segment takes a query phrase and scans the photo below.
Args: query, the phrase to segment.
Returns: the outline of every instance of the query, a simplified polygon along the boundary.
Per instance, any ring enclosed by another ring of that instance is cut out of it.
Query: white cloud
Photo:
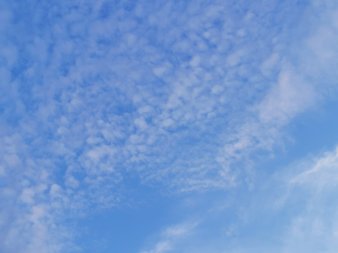
[[[302,185],[307,186],[314,187],[318,190],[329,188],[335,188],[338,184],[338,146],[334,151],[327,153],[315,160],[313,164],[309,168],[295,176],[291,181],[292,184],[297,185]]]
[[[289,124],[295,117],[309,109],[318,101],[320,94],[317,95],[313,85],[302,80],[301,74],[294,73],[295,69],[283,69],[279,74],[277,81],[260,101],[252,108],[251,112],[228,138],[227,143],[220,152],[218,160],[227,167],[231,167],[231,163],[235,163],[240,160],[247,159],[253,153],[259,150],[272,151],[276,146],[282,142],[283,128]]]
[[[284,243],[284,248],[282,252],[294,252],[305,251],[312,252],[316,251],[331,252],[335,252],[338,246],[337,239],[338,223],[336,222],[338,215],[338,203],[335,197],[338,191],[338,179],[337,175],[338,167],[338,150],[337,148],[332,151],[310,159],[309,158],[299,164],[297,170],[297,174],[288,178],[288,197],[282,208],[285,209],[292,208],[289,203],[299,202],[299,212],[289,217],[290,221],[283,234],[282,239]]]
[[[9,203],[4,212],[15,210],[11,223],[0,227],[3,251],[27,252],[15,244],[16,238],[23,237],[30,242],[30,251],[51,252],[59,250],[46,247],[48,242],[61,240],[56,235],[61,228],[51,229],[68,210],[81,209],[90,206],[108,206],[116,204],[119,199],[118,185],[122,183],[125,174],[132,173],[144,182],[156,182],[176,191],[199,191],[236,185],[236,177],[242,173],[234,163],[244,160],[258,150],[270,150],[279,142],[283,127],[298,115],[308,109],[316,100],[318,85],[313,85],[313,77],[304,65],[308,62],[298,55],[299,66],[282,54],[281,45],[287,43],[275,33],[289,29],[259,3],[250,11],[232,12],[239,6],[232,1],[217,1],[213,4],[205,4],[199,1],[180,6],[173,2],[152,6],[153,10],[147,10],[147,5],[135,4],[134,17],[120,6],[117,11],[100,20],[100,10],[104,7],[102,2],[79,4],[75,1],[69,3],[41,4],[29,20],[21,19],[28,14],[19,8],[2,8],[0,30],[6,30],[6,38],[13,38],[13,42],[1,41],[1,61],[5,62],[6,68],[0,70],[1,79],[0,102],[4,109],[1,116],[0,175],[6,182],[6,188],[1,193],[1,202],[18,199],[20,207]],[[335,60],[336,13],[331,13],[332,26],[319,28],[308,41],[306,48],[317,51],[310,58],[314,62],[319,59],[321,71]],[[154,252],[168,251],[188,230],[177,228],[163,233],[163,242],[154,247]],[[282,26],[277,29],[265,26],[270,23]],[[293,5],[284,4],[285,10],[292,9]],[[17,23],[11,23],[13,16],[18,17]],[[46,18],[40,13],[50,13]],[[35,235],[34,240],[26,236]],[[272,40],[270,34],[276,35]]]
[[[161,238],[148,252],[210,252],[214,253],[229,252],[239,252],[243,253],[260,252],[294,253],[299,252],[324,252],[331,253],[335,252],[338,246],[337,242],[338,234],[338,202],[336,197],[338,192],[338,147],[331,151],[311,157],[307,157],[288,167],[277,171],[266,178],[258,180],[254,188],[235,194],[235,201],[231,201],[229,195],[215,197],[211,202],[209,197],[205,200],[204,211],[193,209],[186,212],[190,215],[198,213],[201,221],[188,236],[180,236],[185,234],[186,230],[179,228],[165,230]],[[177,240],[171,240],[169,235],[177,236]]]
[[[217,159],[223,167],[230,168],[237,163],[243,163],[252,164],[250,157],[258,151],[272,151],[283,143],[285,135],[285,128],[301,114],[319,106],[324,100],[332,98],[337,94],[337,73],[332,66],[336,66],[337,52],[336,39],[336,14],[337,6],[330,1],[320,4],[316,2],[312,3],[300,23],[300,28],[294,27],[299,34],[288,46],[288,50],[281,52],[279,44],[260,66],[263,74],[270,77],[276,75],[275,80],[268,78],[267,82],[272,85],[264,94],[261,99],[254,104],[248,113],[241,115],[242,119],[235,125],[231,125],[233,131],[225,138],[225,145],[221,148]],[[320,14],[316,17],[310,14],[315,12]]]
[[[279,75],[277,83],[260,103],[258,106],[258,116],[263,125],[282,126],[286,124],[299,113],[303,112],[307,109],[314,104],[316,98],[315,92],[312,86],[301,78],[301,74],[297,74],[293,71],[287,70],[282,70]]]
[[[185,223],[180,224],[172,226],[171,226],[164,230],[161,234],[159,241],[155,243],[155,245],[150,249],[140,252],[143,253],[157,253],[176,252],[175,246],[182,240],[184,240],[190,233],[191,234],[198,224],[198,222],[187,222]]]

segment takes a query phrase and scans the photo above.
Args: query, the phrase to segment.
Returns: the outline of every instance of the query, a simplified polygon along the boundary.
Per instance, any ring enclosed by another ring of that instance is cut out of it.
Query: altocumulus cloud
[[[257,4],[238,1],[181,1],[52,1],[33,1],[1,2],[0,23],[0,114],[0,187],[0,251],[7,253],[56,252],[71,252],[78,247],[71,243],[72,234],[65,224],[67,217],[84,213],[95,206],[109,208],[123,202],[123,186],[132,177],[144,184],[157,184],[174,192],[199,192],[214,189],[226,190],[242,183],[250,177],[247,168],[254,164],[252,156],[261,151],[270,152],[283,143],[283,130],[291,121],[323,100],[335,90],[337,49],[337,5],[332,1],[310,1],[303,5],[294,1],[263,1]],[[174,241],[187,231],[182,228],[183,233],[165,232],[152,252],[169,252],[174,246]],[[311,16],[318,11],[319,15]]]

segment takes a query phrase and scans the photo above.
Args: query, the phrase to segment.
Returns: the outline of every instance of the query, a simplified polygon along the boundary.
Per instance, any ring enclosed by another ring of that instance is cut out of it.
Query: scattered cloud
[[[70,251],[67,239],[71,233],[61,225],[64,218],[99,207],[110,207],[120,204],[123,184],[132,177],[145,184],[158,184],[175,192],[198,192],[213,189],[227,189],[239,184],[246,175],[246,163],[254,163],[252,156],[262,150],[270,152],[282,142],[283,130],[289,123],[335,89],[332,80],[336,81],[336,47],[337,14],[330,0],[321,5],[315,1],[304,7],[310,14],[318,9],[322,12],[317,19],[299,15],[297,4],[291,1],[247,4],[236,1],[200,1],[164,4],[153,1],[118,2],[100,1],[44,2],[32,0],[28,3],[0,3],[0,30],[4,35],[0,40],[0,199],[3,208],[0,212],[0,251],[7,253],[36,252],[63,252]],[[178,241],[197,225],[185,224],[165,231],[158,242],[150,252],[170,252]],[[310,20],[311,34],[293,26]],[[302,34],[289,43],[293,31]],[[309,177],[305,174],[298,177],[299,182]],[[316,82],[324,76],[323,83]],[[22,238],[22,243],[17,243],[17,238]]]

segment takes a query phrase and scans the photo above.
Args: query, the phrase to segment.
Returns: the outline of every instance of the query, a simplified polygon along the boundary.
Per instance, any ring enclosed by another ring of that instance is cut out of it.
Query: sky
[[[338,2],[334,0],[265,0],[255,1],[233,0],[179,0],[175,1],[153,0],[49,0],[0,0],[0,253],[304,253],[335,253],[338,246],[338,72]]]

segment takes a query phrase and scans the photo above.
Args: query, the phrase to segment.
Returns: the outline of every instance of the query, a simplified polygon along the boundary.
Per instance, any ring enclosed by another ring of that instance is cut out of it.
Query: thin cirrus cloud
[[[338,181],[337,176],[337,147],[333,150],[309,157],[272,174],[252,190],[240,192],[233,201],[223,196],[222,204],[227,203],[221,207],[219,200],[214,203],[209,201],[207,205],[203,207],[204,211],[199,216],[199,222],[192,226],[187,223],[167,227],[167,232],[174,228],[180,228],[176,234],[163,233],[154,244],[150,250],[140,252],[229,252],[286,252],[335,252],[337,245],[337,222],[335,222],[338,212],[338,205],[336,199]]]
[[[95,207],[112,208],[125,201],[123,194],[130,181],[135,179],[145,185],[155,185],[177,194],[204,192],[210,190],[228,190],[240,186],[249,176],[246,169],[256,163],[253,158],[260,151],[272,152],[279,145],[283,145],[284,129],[299,116],[324,101],[335,91],[337,22],[336,7],[333,1],[310,2],[304,6],[291,1],[247,4],[235,1],[220,1],[181,3],[150,1],[88,1],[56,2],[20,1],[11,3],[1,3],[0,71],[0,136],[0,180],[1,185],[0,200],[4,208],[0,211],[0,250],[4,252],[63,252],[75,250],[78,246],[71,243],[72,233],[65,224],[67,219],[87,212]],[[170,252],[174,240],[166,233],[152,252]],[[18,237],[22,238],[20,243],[15,242]]]
[[[186,222],[181,224],[177,224],[169,227],[164,230],[161,235],[159,241],[155,243],[155,245],[150,248],[151,249],[141,251],[141,253],[159,253],[172,252],[180,241],[186,239],[194,230],[198,225],[197,221],[193,222],[189,221],[191,222]]]
[[[304,251],[318,250],[328,252],[334,252],[337,247],[337,233],[338,225],[335,221],[338,213],[338,206],[334,196],[337,194],[337,147],[329,152],[325,153],[318,157],[314,158],[312,164],[309,166],[308,162],[304,162],[301,166],[306,168],[289,180],[291,192],[296,192],[299,188],[305,192],[304,197],[300,200],[305,202],[304,208],[293,218],[289,227],[285,241],[289,252],[296,252],[297,249]],[[301,242],[304,240],[310,242],[305,245]]]

